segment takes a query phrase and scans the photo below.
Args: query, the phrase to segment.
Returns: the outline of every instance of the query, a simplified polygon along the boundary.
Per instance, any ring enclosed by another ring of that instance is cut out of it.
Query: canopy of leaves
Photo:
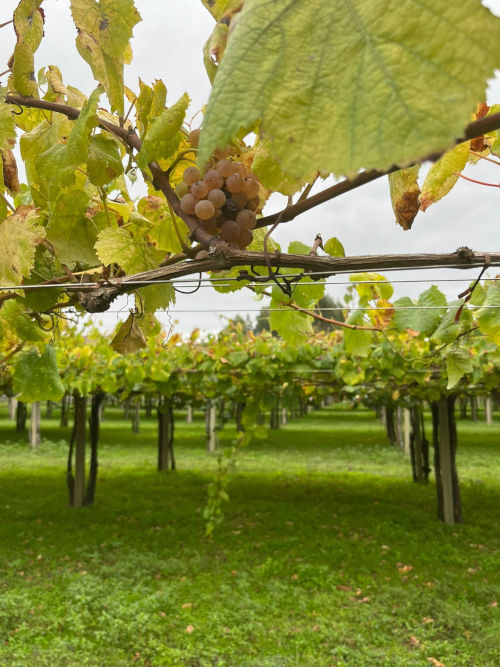
[[[476,0],[465,0],[459,3],[437,0],[427,4],[410,0],[386,0],[382,11],[379,3],[368,0],[309,0],[247,0],[238,18],[217,74],[205,118],[200,144],[199,160],[203,165],[215,148],[222,148],[242,128],[250,131],[259,122],[259,133],[269,141],[270,150],[285,172],[297,178],[306,177],[313,169],[352,176],[362,168],[384,170],[395,164],[405,165],[429,153],[446,149],[460,136],[478,100],[484,97],[485,83],[500,62],[500,21]]]

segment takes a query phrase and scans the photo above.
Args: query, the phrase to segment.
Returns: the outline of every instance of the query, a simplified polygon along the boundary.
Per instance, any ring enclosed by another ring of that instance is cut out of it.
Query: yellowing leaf
[[[126,321],[122,323],[118,331],[111,342],[111,346],[114,351],[124,354],[135,353],[140,349],[146,347],[147,343],[136,318],[133,314],[130,314]]]
[[[132,29],[140,20],[140,16],[134,5],[133,0],[102,0],[98,3],[94,0],[71,0],[71,11],[78,33],[76,42],[79,53],[90,66],[95,79],[103,85],[110,101],[112,111],[116,111],[119,115],[123,115],[124,109],[124,99],[123,66],[131,60],[131,51],[129,43],[132,36]]]
[[[0,103],[0,150],[9,150],[15,143],[15,137],[16,135],[15,130],[14,117],[12,113],[12,105],[3,103]]]
[[[218,21],[224,17],[230,17],[240,10],[243,4],[243,0],[202,0],[202,4],[206,7],[213,17]]]
[[[34,266],[35,254],[37,244],[45,238],[45,229],[39,223],[40,217],[37,210],[29,206],[20,206],[15,213],[0,223],[0,280],[3,285],[18,285],[23,281],[23,277],[28,275]]]
[[[288,196],[292,195],[299,191],[307,182],[314,179],[315,173],[311,172],[307,178],[298,179],[290,176],[285,173],[270,152],[270,145],[269,141],[261,140],[256,147],[254,158],[251,167],[252,171],[259,179],[263,186],[272,191],[281,193]]]
[[[390,173],[388,177],[389,183],[392,206],[396,217],[396,222],[405,230],[410,230],[414,219],[419,210],[420,204],[419,200],[420,190],[418,183],[418,177],[420,165],[418,164],[409,168]]]
[[[342,244],[336,237],[332,237],[326,241],[323,247],[325,252],[331,256],[336,257],[345,257],[345,252],[344,248]]]
[[[154,249],[149,245],[145,239],[132,235],[127,229],[121,228],[108,228],[101,231],[95,244],[95,249],[101,262],[105,265],[116,263],[120,265],[125,271],[129,275],[155,268],[158,264]]]
[[[47,229],[47,238],[57,251],[58,260],[64,263],[72,265],[76,262],[80,262],[90,265],[97,264],[97,257],[94,251],[94,245],[97,238],[97,229],[92,220],[86,215],[89,199],[86,192],[77,188],[64,190],[50,207],[49,214],[49,221]]]
[[[476,0],[464,0],[460,3],[441,0],[416,5],[414,0],[388,0],[382,6],[372,0],[274,0],[247,0],[229,37],[223,60],[218,70],[204,120],[198,155],[200,165],[204,165],[216,147],[223,148],[242,129],[249,130],[259,120],[261,136],[269,140],[272,154],[286,173],[297,178],[305,177],[313,171],[353,176],[362,168],[384,170],[395,164],[404,166],[432,152],[446,150],[463,131],[500,59],[500,21]]]
[[[458,179],[458,175],[466,165],[470,149],[470,142],[465,142],[458,145],[454,148],[443,155],[441,159],[432,165],[423,184],[420,199],[420,208],[423,212],[432,204],[444,197],[453,187]]]
[[[43,35],[44,13],[40,6],[43,0],[21,0],[14,12],[14,27],[16,32],[17,40],[13,56],[12,74],[9,80],[9,87],[18,93],[38,98],[38,87],[35,75],[34,54],[41,42]]]

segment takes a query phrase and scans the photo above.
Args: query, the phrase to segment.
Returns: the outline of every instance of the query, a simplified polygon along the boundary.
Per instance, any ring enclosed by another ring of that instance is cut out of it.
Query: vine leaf
[[[157,267],[159,262],[156,251],[139,232],[134,235],[124,228],[106,228],[99,233],[95,248],[100,261],[105,265],[116,263],[120,265],[127,274],[133,274],[152,269]]]
[[[419,199],[420,203],[420,210],[424,211],[432,204],[436,202],[449,193],[459,178],[457,174],[462,171],[466,164],[470,153],[470,142],[465,142],[458,145],[451,150],[445,153],[441,159],[432,165],[423,184],[421,194]]]
[[[129,42],[133,34],[132,29],[141,19],[133,0],[102,0],[98,3],[93,0],[71,0],[71,10],[74,22],[78,31],[76,42],[77,48],[81,56],[90,66],[95,79],[103,85],[111,105],[111,110],[123,116],[124,110],[124,95],[123,66],[131,61],[132,53]]]
[[[45,238],[45,228],[39,224],[40,217],[37,210],[29,206],[21,205],[14,214],[8,217],[0,223],[0,246],[2,250],[0,254],[0,280],[3,285],[19,285],[22,281],[24,275],[28,275],[34,266],[36,246]]]
[[[500,287],[495,286],[488,289],[483,305],[477,313],[476,317],[480,330],[498,345],[500,345]]]
[[[182,139],[180,131],[189,101],[189,96],[185,93],[181,97],[172,107],[165,109],[155,118],[151,122],[145,134],[142,146],[136,157],[138,165],[143,169],[149,163],[156,160],[169,158],[176,150]]]
[[[97,186],[102,186],[109,183],[123,173],[123,166],[118,148],[116,143],[113,139],[105,137],[102,133],[90,138],[90,142],[88,148],[87,173],[90,181]]]
[[[472,372],[473,368],[472,360],[468,352],[464,349],[460,348],[456,348],[446,355],[446,365],[448,380],[447,389],[449,390],[456,386],[462,377],[467,373]]]
[[[134,315],[131,313],[125,322],[123,322],[112,340],[111,345],[113,350],[121,354],[135,353],[142,348],[147,347],[147,342]]]
[[[274,192],[279,192],[287,196],[293,195],[297,192],[308,182],[314,180],[315,172],[313,171],[305,178],[297,179],[289,176],[283,172],[280,166],[272,156],[270,152],[270,142],[261,139],[255,148],[255,154],[251,165],[252,171],[257,176],[264,187]]]
[[[70,265],[79,262],[89,265],[94,265],[98,263],[94,248],[97,237],[97,231],[94,222],[86,215],[89,199],[86,192],[77,188],[63,190],[58,198],[50,205],[47,232],[47,238],[57,251],[57,257],[60,262]]]
[[[418,178],[420,163],[409,168],[390,173],[388,177],[389,183],[392,206],[396,218],[396,222],[405,230],[409,230],[420,207],[419,197],[421,192],[418,183]]]
[[[369,0],[310,0],[306,3],[299,0],[246,0],[231,35],[215,80],[205,117],[199,148],[199,164],[204,165],[216,148],[223,148],[241,129],[250,130],[259,119],[261,135],[269,140],[272,154],[285,172],[297,178],[306,177],[313,170],[353,177],[361,168],[386,170],[394,164],[404,166],[432,152],[445,150],[460,136],[478,100],[483,99],[487,79],[491,77],[500,60],[500,21],[476,0],[452,3],[447,0],[435,0],[430,4],[407,0],[387,0],[381,21],[380,5]]]
[[[0,150],[9,150],[14,146],[16,133],[15,130],[14,116],[12,114],[12,109],[10,104],[0,103]]]
[[[13,382],[13,388],[19,400],[26,402],[33,402],[45,400],[57,401],[61,399],[65,391],[64,387],[60,380],[55,351],[52,347],[46,346],[41,356],[36,348],[20,353],[16,360]]]
[[[35,75],[34,54],[41,42],[43,36],[44,12],[40,7],[43,0],[21,0],[14,12],[14,25],[17,41],[12,59],[12,74],[9,80],[9,88],[21,94],[38,98],[38,87]]]
[[[153,195],[142,198],[138,203],[137,211],[153,223],[148,235],[159,250],[172,253],[178,253],[183,251],[181,239],[186,246],[190,244],[189,237],[190,233],[188,228],[184,221],[176,217],[175,228],[166,200],[162,197]],[[176,227],[179,235],[177,236]]]
[[[446,313],[447,309],[447,301],[445,296],[434,284],[420,295],[416,304],[408,297],[402,297],[394,302],[395,311],[393,321],[396,327],[400,330],[408,330],[418,332],[424,335],[430,335],[436,328]]]
[[[329,255],[333,257],[345,257],[345,250],[342,243],[336,237],[332,237],[324,243],[323,250]]]

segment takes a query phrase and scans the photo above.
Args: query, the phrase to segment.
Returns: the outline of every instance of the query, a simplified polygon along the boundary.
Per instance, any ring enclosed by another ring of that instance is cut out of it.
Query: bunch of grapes
[[[197,167],[188,167],[183,173],[183,182],[178,184],[175,189],[181,201],[181,208],[185,213],[196,216],[205,229],[211,234],[219,237],[235,249],[245,249],[253,239],[252,229],[256,227],[256,211],[260,208],[259,183],[241,162],[221,158],[213,161],[203,178]]]

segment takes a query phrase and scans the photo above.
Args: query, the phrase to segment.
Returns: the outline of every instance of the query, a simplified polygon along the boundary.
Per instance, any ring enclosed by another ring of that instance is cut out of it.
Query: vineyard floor
[[[339,665],[498,666],[500,658],[500,418],[492,427],[459,419],[459,468],[465,524],[449,528],[436,520],[434,479],[426,487],[412,483],[406,456],[388,445],[382,428],[370,412],[327,407],[269,433],[269,439],[250,446],[241,454],[239,468],[230,484],[226,518],[211,543],[204,538],[203,509],[207,483],[217,461],[206,453],[201,413],[189,426],[178,413],[176,423],[177,472],[156,473],[156,420],[142,418],[140,434],[133,434],[118,409],[107,409],[103,429],[95,507],[78,510],[67,508],[65,469],[69,429],[59,429],[57,420],[42,419],[42,446],[34,452],[16,433],[2,406],[0,418],[0,665],[26,667],[153,665],[266,667]],[[220,434],[228,442],[235,434],[228,426]]]

